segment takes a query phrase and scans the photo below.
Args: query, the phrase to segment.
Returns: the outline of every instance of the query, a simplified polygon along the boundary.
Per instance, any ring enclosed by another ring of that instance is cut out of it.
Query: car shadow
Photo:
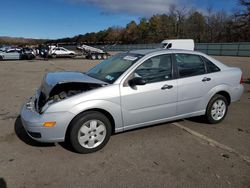
[[[192,121],[190,122],[205,124],[209,125],[209,124],[205,118],[204,116],[197,116],[195,117],[185,118],[185,120]]]
[[[70,144],[69,142],[62,142],[58,143],[60,146],[66,150],[71,152],[74,153],[78,154],[78,152],[74,151],[74,150]]]
[[[3,179],[5,178],[0,178],[0,188],[7,188],[7,184],[5,180]]]
[[[38,142],[29,137],[29,136],[25,130],[22,123],[20,116],[20,115],[16,118],[14,128],[15,133],[19,139],[28,145],[32,146],[41,147],[48,147],[55,146],[55,144],[53,143],[44,143]]]

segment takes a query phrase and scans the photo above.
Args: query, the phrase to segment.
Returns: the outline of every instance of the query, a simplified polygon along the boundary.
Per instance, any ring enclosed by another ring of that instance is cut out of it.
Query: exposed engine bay
[[[36,108],[39,113],[42,113],[43,110],[42,110],[45,105],[47,105],[63,100],[78,94],[91,90],[104,86],[102,84],[92,83],[59,83],[53,87],[49,94],[44,91],[42,86],[41,85],[39,97],[36,102]]]

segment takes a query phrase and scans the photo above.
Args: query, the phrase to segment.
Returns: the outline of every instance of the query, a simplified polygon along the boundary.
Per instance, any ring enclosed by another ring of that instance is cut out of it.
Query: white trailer
[[[101,59],[107,59],[110,54],[106,52],[105,51],[91,46],[85,45],[84,44],[80,46],[77,46],[77,49],[83,52],[86,57],[86,58],[95,60],[96,59],[100,60]]]
[[[163,40],[161,43],[163,48],[166,49],[177,49],[190,50],[194,50],[194,40],[192,39],[174,39],[170,40]]]

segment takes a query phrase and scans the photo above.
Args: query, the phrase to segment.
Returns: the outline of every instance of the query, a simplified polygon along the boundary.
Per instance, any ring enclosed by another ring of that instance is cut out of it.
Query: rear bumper
[[[21,113],[21,118],[23,126],[28,134],[31,138],[40,142],[61,142],[65,140],[65,136],[67,128],[70,122],[74,117],[75,115],[69,112],[64,112],[48,113],[40,114],[35,111],[31,109],[28,109],[25,104],[22,108]],[[43,126],[44,122],[56,122],[56,125],[53,127],[45,127]]]
[[[231,102],[234,102],[240,100],[241,97],[244,91],[244,86],[241,84],[231,90]]]

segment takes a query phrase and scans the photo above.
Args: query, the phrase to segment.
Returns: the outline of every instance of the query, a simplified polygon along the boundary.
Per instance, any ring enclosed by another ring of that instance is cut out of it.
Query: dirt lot
[[[85,71],[97,63],[97,61],[69,59],[57,59],[46,61],[41,60],[27,61],[10,61],[0,62],[0,171],[0,188],[9,187],[9,188],[68,187],[76,188],[81,187],[189,187],[250,187],[250,164],[247,160],[250,154],[250,85],[245,83],[245,91],[240,102],[230,105],[228,116],[220,125],[207,125],[198,118],[187,119],[178,121],[178,125],[184,126],[207,138],[202,139],[185,131],[172,123],[168,123],[160,125],[113,135],[107,145],[100,151],[92,154],[82,155],[70,151],[65,144],[40,144],[28,138],[22,127],[19,116],[20,107],[27,98],[32,95],[39,85],[44,74],[49,71],[59,71],[68,70]],[[215,57],[232,66],[237,66],[242,69],[244,78],[250,78],[250,58],[224,57]],[[205,139],[212,139],[222,145],[221,148]]]

